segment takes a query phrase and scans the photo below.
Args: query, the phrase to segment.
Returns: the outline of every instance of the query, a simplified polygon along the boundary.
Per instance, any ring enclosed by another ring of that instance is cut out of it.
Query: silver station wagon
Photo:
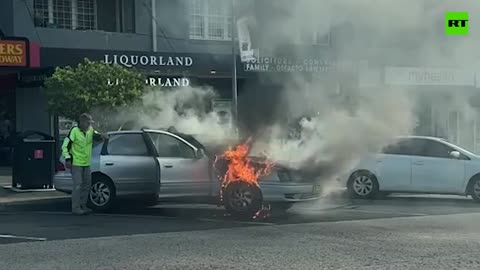
[[[163,130],[143,129],[111,132],[105,142],[94,146],[92,157],[92,184],[89,196],[89,207],[98,212],[110,210],[118,199],[123,197],[140,196],[146,203],[155,204],[159,198],[164,201],[181,199],[197,203],[201,200],[210,203],[219,203],[221,182],[218,178],[221,174],[214,165],[215,155],[191,135]],[[273,208],[285,210],[291,207],[293,203],[298,202],[318,199],[320,195],[320,187],[312,180],[304,178],[292,170],[276,165],[271,172],[259,180],[259,188],[245,183],[238,183],[226,189],[223,193],[222,205],[233,215],[250,215],[258,210],[266,203],[271,204]],[[54,177],[54,185],[56,190],[68,193],[72,192],[72,177],[69,170],[65,169],[62,159]]]

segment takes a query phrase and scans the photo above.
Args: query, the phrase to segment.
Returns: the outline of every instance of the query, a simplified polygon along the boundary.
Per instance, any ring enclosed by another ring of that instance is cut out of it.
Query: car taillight
[[[66,169],[63,163],[62,162],[58,162],[57,167],[56,165],[56,170],[57,172],[61,172],[66,171]]]

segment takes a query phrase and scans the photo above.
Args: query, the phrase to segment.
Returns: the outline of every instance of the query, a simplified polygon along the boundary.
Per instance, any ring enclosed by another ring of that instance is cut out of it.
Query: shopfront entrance
[[[16,74],[6,74],[4,75],[0,75],[0,166],[6,166],[10,165],[11,161],[11,151],[13,144],[13,139],[15,134],[16,104],[16,95],[15,91],[16,85]]]
[[[440,137],[469,150],[473,152],[480,153],[480,107],[470,101],[480,94],[480,90],[477,86],[475,80],[476,75],[475,71],[449,68],[428,68],[406,67],[385,67],[385,85],[396,87],[400,91],[406,91],[410,95],[416,99],[416,108],[417,124],[414,133],[418,135]]]

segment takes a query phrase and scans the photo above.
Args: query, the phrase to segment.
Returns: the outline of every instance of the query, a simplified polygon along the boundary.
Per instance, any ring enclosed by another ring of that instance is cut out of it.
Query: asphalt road
[[[470,269],[480,269],[480,235],[477,230],[480,219],[480,206],[467,199],[459,197],[413,196],[395,196],[373,201],[352,201],[339,198],[329,198],[315,203],[297,205],[285,214],[274,213],[272,217],[258,221],[241,222],[226,215],[220,207],[201,205],[161,205],[150,208],[141,208],[128,204],[121,205],[114,213],[78,217],[69,215],[69,202],[59,202],[43,205],[14,207],[0,213],[0,269],[197,269]]]

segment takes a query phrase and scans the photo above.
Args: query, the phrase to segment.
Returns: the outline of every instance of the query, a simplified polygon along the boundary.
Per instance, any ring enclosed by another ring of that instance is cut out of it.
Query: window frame
[[[150,140],[155,152],[155,156],[159,158],[164,158],[183,159],[195,159],[198,148],[197,148],[184,139],[177,135],[168,133],[151,131],[147,131],[146,133],[149,139]],[[154,140],[151,135],[161,135],[168,136],[182,143],[187,147],[192,150],[194,156],[190,157],[179,157],[181,156],[174,157],[160,156],[160,154],[154,141]]]
[[[398,156],[416,156],[419,154],[418,153],[414,151],[410,151],[412,150],[412,146],[411,145],[413,141],[414,143],[414,139],[410,138],[404,138],[406,139],[401,139],[397,140],[393,143],[386,145],[381,151],[382,154]],[[404,151],[409,154],[402,153],[401,151],[396,151],[397,153],[393,152],[395,151],[388,152],[384,149],[390,147],[396,147],[396,149],[398,149],[402,147],[407,147],[407,150],[411,150],[409,151]]]
[[[97,30],[98,28],[97,2],[97,0],[91,0],[93,5],[93,20],[94,20],[92,29],[78,29],[78,0],[66,0],[70,2],[70,15],[71,23],[70,27],[50,27],[55,25],[55,21],[54,17],[55,9],[54,0],[46,0],[47,4],[48,16],[48,23],[46,26],[42,26],[36,25],[36,22],[34,21],[34,27],[49,28],[66,29],[71,30],[88,31]],[[34,0],[34,15],[36,10],[36,0]]]
[[[444,157],[429,155],[429,153],[424,149],[423,151],[425,152],[421,155],[419,155],[420,157],[433,158],[447,159],[456,160],[469,160],[471,159],[460,151],[449,145],[435,140],[424,139],[426,143],[426,144],[430,144],[432,145],[437,144],[435,145],[440,145],[446,149],[447,149],[447,155]],[[452,151],[456,151],[460,153],[460,158],[458,158],[458,159],[451,156],[450,155],[451,152],[454,152]]]
[[[221,3],[226,3],[225,9],[226,13],[221,15],[213,15],[209,14],[209,0],[189,0],[187,7],[187,13],[189,24],[189,39],[194,40],[217,41],[231,41],[233,33],[231,32],[232,26],[228,21],[232,21],[232,10],[229,4],[228,5],[229,1],[221,1]],[[211,36],[209,30],[209,24],[211,18],[223,18],[222,26],[224,26],[222,38],[216,38]],[[192,35],[193,21],[192,17],[199,16],[200,17],[204,27],[203,36],[201,37],[197,35]],[[201,11],[198,13],[193,13],[194,9],[193,7],[195,1],[200,1],[201,5]]]
[[[112,133],[108,134],[108,138],[105,141],[102,148],[101,155],[104,156],[130,156],[135,157],[135,156],[139,157],[146,156],[153,156],[154,154],[154,149],[153,149],[151,144],[149,143],[145,133],[141,132],[122,132],[120,133]],[[127,155],[123,154],[121,155],[115,154],[111,154],[108,152],[108,148],[111,138],[115,136],[120,136],[122,135],[141,135],[144,143],[147,149],[147,154],[143,155]]]

